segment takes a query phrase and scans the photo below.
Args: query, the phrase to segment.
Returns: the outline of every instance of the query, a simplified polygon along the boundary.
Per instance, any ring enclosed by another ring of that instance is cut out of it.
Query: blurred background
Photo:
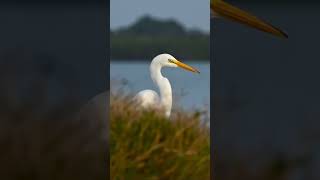
[[[190,110],[195,109],[208,111],[210,108],[210,71],[209,73],[210,65],[209,61],[210,49],[210,40],[209,35],[210,31],[209,18],[209,1],[172,1],[168,0],[160,1],[153,1],[141,0],[137,1],[119,0],[111,0],[110,18],[111,60],[110,68],[111,88],[111,92],[119,92],[119,88],[126,93],[131,93],[134,95],[138,92],[144,89],[150,89],[159,90],[154,85],[150,77],[149,66],[151,61],[157,54],[168,53],[188,64],[199,69],[201,73],[196,75],[189,72],[170,68],[164,68],[163,73],[170,81],[172,85],[174,100],[173,105]],[[128,7],[124,12],[124,3]]]
[[[107,51],[109,29],[107,27],[109,19],[107,17],[108,3],[101,1],[17,1],[1,1],[0,8],[0,22],[1,26],[0,33],[0,116],[0,179],[105,179],[107,175],[107,142],[106,137],[107,131],[106,118],[98,118],[96,113],[83,109],[89,100],[97,94],[107,90],[109,82],[108,74]]]
[[[229,0],[235,5],[249,11],[258,16],[285,30],[289,35],[289,39],[280,39],[234,23],[219,19],[211,20],[211,39],[213,46],[211,71],[213,75],[211,81],[214,106],[212,112],[211,130],[214,153],[212,157],[214,166],[214,173],[215,179],[244,179],[248,180],[259,179],[299,180],[306,179],[313,180],[320,179],[319,169],[320,165],[319,123],[320,113],[320,86],[318,82],[320,61],[318,47],[320,27],[318,23],[320,3],[309,1],[298,2],[290,1],[261,1]]]

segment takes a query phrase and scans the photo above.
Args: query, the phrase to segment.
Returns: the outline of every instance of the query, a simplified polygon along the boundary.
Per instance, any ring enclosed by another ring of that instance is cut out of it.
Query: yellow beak
[[[288,36],[286,33],[270,24],[246,12],[223,1],[221,0],[212,0],[210,1],[210,5],[211,13],[215,16],[220,16],[227,19],[246,25],[271,34],[281,37],[288,38]]]
[[[200,73],[198,70],[188,65],[183,63],[176,59],[170,59],[170,62],[175,64],[179,67],[192,72],[199,73]]]

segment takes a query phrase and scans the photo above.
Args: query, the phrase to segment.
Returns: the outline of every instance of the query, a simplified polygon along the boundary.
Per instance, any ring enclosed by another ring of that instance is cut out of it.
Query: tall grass
[[[210,179],[210,140],[209,129],[206,127],[201,127],[199,117],[190,113],[184,112],[178,112],[173,115],[172,119],[168,120],[160,114],[154,111],[136,111],[134,105],[120,97],[111,97],[110,116],[110,172],[112,180],[142,180],[146,179],[159,180],[203,180]]]

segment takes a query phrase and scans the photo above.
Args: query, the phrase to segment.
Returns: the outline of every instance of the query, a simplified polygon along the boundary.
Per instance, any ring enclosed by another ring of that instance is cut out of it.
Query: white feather
[[[150,65],[150,72],[151,78],[155,85],[159,88],[160,95],[159,97],[158,93],[152,90],[144,90],[139,92],[134,98],[139,105],[144,108],[146,108],[159,109],[164,110],[166,116],[169,117],[171,113],[172,101],[172,91],[170,83],[168,79],[162,76],[161,72],[161,68],[164,67],[179,67],[175,64],[169,62],[169,59],[175,59],[174,57],[168,54],[160,54],[153,59]]]
[[[165,116],[169,117],[171,113],[172,103],[172,90],[171,85],[168,79],[163,76],[162,75],[161,71],[162,67],[174,67],[174,68],[178,67],[178,66],[190,71],[199,73],[199,71],[187,65],[182,63],[177,60],[172,56],[168,54],[160,54],[153,59],[150,65],[150,72],[151,78],[154,83],[159,89],[160,97],[155,91],[151,90],[144,90],[139,92],[134,98],[135,101],[139,104],[140,104],[140,107],[147,108],[160,109],[164,111],[165,112]]]
[[[159,104],[160,100],[160,99],[159,95],[155,91],[147,89],[147,90],[140,91],[134,98],[134,102],[135,100],[139,105],[143,107],[143,108],[154,107]]]

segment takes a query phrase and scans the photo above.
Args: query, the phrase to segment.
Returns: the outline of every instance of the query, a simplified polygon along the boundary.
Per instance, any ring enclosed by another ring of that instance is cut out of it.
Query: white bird
[[[169,117],[171,113],[172,103],[172,90],[171,85],[168,79],[162,75],[161,71],[162,67],[169,67],[174,68],[179,67],[192,72],[200,73],[198,70],[192,67],[181,62],[169,54],[160,54],[153,59],[150,65],[150,72],[151,78],[155,85],[159,87],[160,97],[156,91],[148,89],[141,91],[134,97],[134,101],[136,101],[140,107],[145,108],[151,108],[160,109],[164,111],[166,117]]]
[[[135,97],[135,99],[139,100],[143,107],[151,107],[149,106],[158,107],[163,107],[165,111],[166,116],[170,116],[171,112],[172,100],[172,95],[171,86],[168,79],[162,76],[160,71],[162,66],[175,67],[181,67],[194,72],[198,72],[197,70],[180,62],[172,57],[172,56],[167,54],[163,54],[156,57],[152,62],[150,68],[152,80],[158,85],[160,92],[161,98],[155,91],[149,90],[145,90],[138,93]],[[210,7],[211,17],[220,17],[244,24],[262,31],[281,37],[288,38],[288,36],[286,33],[272,25],[258,18],[253,15],[246,12],[221,0],[210,0]],[[109,102],[106,97],[109,97],[109,91],[102,96],[98,95],[97,97],[92,99],[88,105],[98,109],[103,109],[101,113],[106,113],[105,106],[101,106],[104,108],[98,108],[98,104],[104,101]],[[172,62],[168,63],[168,58],[160,58],[163,56],[169,56],[174,59]],[[153,72],[152,68],[157,70],[157,72]],[[164,63],[160,63],[161,60]],[[157,68],[152,67],[154,66],[157,67]]]

